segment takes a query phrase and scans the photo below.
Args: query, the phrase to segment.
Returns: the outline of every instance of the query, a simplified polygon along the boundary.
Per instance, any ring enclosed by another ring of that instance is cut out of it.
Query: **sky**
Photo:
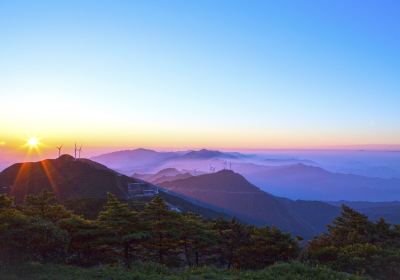
[[[30,136],[39,137],[43,150],[62,144],[70,147],[76,142],[92,149],[133,147],[164,148],[230,148],[251,149],[284,148],[316,148],[364,145],[389,147],[400,144],[400,54],[400,3],[396,1],[341,0],[333,1],[251,1],[219,0],[145,1],[99,0],[39,1],[0,0],[0,149],[25,149],[23,145]]]

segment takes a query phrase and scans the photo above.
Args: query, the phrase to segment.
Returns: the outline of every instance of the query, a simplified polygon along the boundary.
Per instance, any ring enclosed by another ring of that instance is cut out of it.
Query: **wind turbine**
[[[77,146],[75,141],[74,150],[74,158],[76,159],[77,150]]]
[[[81,153],[82,147],[81,145],[78,150],[78,158],[82,157],[81,156]]]
[[[59,158],[61,154],[61,150],[63,146],[64,145],[59,145],[61,146],[57,146],[58,152],[58,156]]]

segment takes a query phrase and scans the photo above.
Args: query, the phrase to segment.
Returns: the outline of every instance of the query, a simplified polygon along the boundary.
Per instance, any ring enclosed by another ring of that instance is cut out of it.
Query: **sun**
[[[30,136],[26,138],[23,145],[21,145],[21,148],[27,149],[27,153],[29,154],[34,153],[40,154],[40,149],[43,147],[45,147],[44,143],[41,140],[41,138],[34,136]]]
[[[31,148],[36,148],[39,144],[39,140],[35,137],[30,137],[27,141],[27,145]]]

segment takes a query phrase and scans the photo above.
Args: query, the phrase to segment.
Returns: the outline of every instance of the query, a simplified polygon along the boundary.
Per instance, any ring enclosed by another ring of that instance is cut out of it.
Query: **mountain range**
[[[55,193],[59,201],[63,202],[85,199],[95,199],[104,201],[108,192],[113,193],[122,200],[131,201],[140,201],[148,198],[132,196],[132,192],[138,191],[142,188],[158,189],[159,193],[166,201],[169,206],[177,211],[189,211],[197,213],[209,218],[223,217],[228,218],[237,217],[239,220],[250,224],[276,226],[284,230],[308,239],[324,231],[327,224],[340,213],[340,204],[345,203],[375,219],[383,216],[390,222],[396,222],[400,220],[398,213],[400,202],[382,203],[342,201],[337,202],[333,201],[326,202],[309,200],[294,200],[277,196],[261,189],[236,171],[224,169],[207,173],[199,170],[184,170],[170,167],[154,173],[135,173],[133,177],[122,174],[100,163],[87,159],[76,159],[68,155],[63,155],[59,158],[33,162],[17,163],[0,172],[0,192],[7,193],[15,197],[17,203],[21,203],[27,194],[37,194],[44,190],[48,190]],[[247,168],[258,171],[263,168],[275,173],[271,178],[283,177],[279,180],[290,180],[304,173],[304,169],[309,171],[307,179],[312,183],[313,178],[331,173],[318,168],[300,164],[290,165],[291,173],[288,179],[286,171],[290,167],[276,166],[265,167],[248,163],[242,168],[245,173]],[[179,157],[181,161],[220,159],[221,153],[203,150],[198,152],[182,152]],[[157,160],[166,161],[175,154],[154,152],[149,150],[143,150],[132,153],[137,156],[141,154],[143,161],[149,163]],[[241,158],[240,154],[223,155],[225,159]],[[124,151],[116,154],[122,158],[126,155]],[[109,155],[109,160],[113,159],[115,155]],[[139,165],[140,161],[135,163]]]
[[[88,159],[76,159],[69,155],[63,155],[56,159],[48,159],[36,162],[16,163],[0,172],[0,193],[6,193],[14,197],[17,203],[22,203],[26,195],[36,195],[45,190],[53,192],[59,201],[68,205],[78,205],[78,207],[91,208],[95,207],[99,210],[104,203],[108,193],[112,193],[122,200],[129,201],[148,201],[152,197],[138,196],[132,196],[130,191],[143,188],[153,189],[157,189],[157,187],[144,181],[123,175],[103,165]],[[176,195],[159,190],[159,194],[173,210],[186,212],[188,211],[200,214],[207,218],[215,218],[219,217],[230,218],[234,217],[221,211],[214,210],[215,207],[196,201],[190,198],[186,199],[180,195]],[[87,202],[91,203],[88,207]]]
[[[0,190],[15,197],[17,203],[21,203],[27,194],[38,194],[44,189],[55,193],[59,201],[67,201],[83,199],[105,199],[107,192],[111,192],[123,200],[131,200],[130,189],[134,186],[143,186],[156,187],[152,184],[159,180],[160,192],[169,205],[179,211],[193,211],[209,217],[236,217],[240,220],[248,223],[260,225],[274,225],[284,230],[307,237],[310,237],[322,231],[324,227],[339,211],[338,207],[318,202],[295,202],[274,197],[251,184],[242,176],[232,171],[224,170],[214,173],[195,176],[175,169],[164,170],[152,176],[143,176],[153,183],[147,183],[141,179],[134,178],[123,175],[103,165],[88,159],[76,159],[68,155],[63,155],[56,159],[49,159],[37,162],[17,163],[7,168],[0,173]],[[305,214],[299,215],[300,211],[292,208],[305,203]],[[323,218],[308,217],[314,213],[322,214]],[[322,204],[325,210],[321,212]]]
[[[314,200],[348,200],[381,201],[400,200],[400,178],[388,178],[368,176],[330,171],[323,168],[316,162],[305,158],[287,157],[278,156],[274,157],[232,152],[226,152],[207,150],[172,152],[160,152],[142,149],[123,151],[101,155],[92,159],[129,176],[140,174],[154,174],[163,169],[172,168],[183,170],[193,175],[197,175],[229,168],[242,175],[249,181],[263,190],[277,195],[293,199]]]

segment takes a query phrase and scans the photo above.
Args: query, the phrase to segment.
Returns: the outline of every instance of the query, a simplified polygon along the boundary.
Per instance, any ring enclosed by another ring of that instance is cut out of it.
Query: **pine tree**
[[[137,243],[148,235],[144,230],[137,213],[129,209],[128,204],[120,202],[112,193],[108,193],[106,204],[103,211],[99,213],[99,217],[98,220],[103,227],[109,232],[112,237],[110,241],[116,248],[118,255],[122,256],[123,261],[126,266],[129,267],[133,257],[133,246],[138,244]]]
[[[300,250],[297,242],[292,238],[290,234],[286,234],[274,227],[262,227],[264,228],[251,227],[251,240],[250,245],[245,248],[242,254],[245,258],[245,267],[250,268],[263,268],[278,261],[288,261],[294,259],[298,256]]]
[[[185,256],[186,264],[189,266],[195,265],[196,266],[200,266],[201,259],[205,259],[203,264],[207,262],[207,255],[211,255],[212,249],[216,242],[216,236],[214,232],[211,228],[210,224],[205,221],[199,216],[192,213],[188,213],[181,215],[181,227],[180,225],[181,235],[180,242]]]
[[[333,222],[332,225],[328,225],[328,231],[332,242],[336,245],[352,244],[357,243],[366,242],[370,241],[372,237],[373,227],[373,223],[368,220],[368,217],[360,213],[345,205],[342,205],[342,210],[341,215],[336,218]]]
[[[214,228],[218,234],[218,251],[220,255],[220,260],[221,264],[225,264],[229,270],[232,267],[240,268],[245,261],[242,253],[243,249],[250,244],[250,233],[249,228],[241,224],[235,219],[233,219],[229,222],[220,219],[215,222]]]
[[[38,196],[27,196],[26,203],[22,208],[22,212],[19,208],[12,208],[12,200],[3,196],[0,199],[1,208],[0,215],[0,240],[2,251],[10,254],[11,259],[17,259],[24,256],[30,259],[46,262],[60,260],[65,257],[65,248],[68,241],[68,235],[56,225],[56,221],[61,218],[68,217],[71,213],[56,202],[54,196],[48,192],[44,192]]]
[[[2,195],[0,198],[1,203],[0,212],[0,261],[7,263],[20,260],[29,257],[29,253],[27,251],[27,229],[30,223],[30,218],[25,215],[20,211],[18,209],[10,208],[11,204],[11,200],[7,197]]]
[[[35,217],[30,218],[29,225],[25,229],[25,233],[23,233],[27,235],[27,240],[26,249],[29,250],[31,256],[35,260],[43,262],[56,262],[64,260],[66,256],[66,252],[67,246],[69,242],[69,237],[66,231],[61,229],[56,225],[50,221]]]
[[[169,210],[167,206],[160,196],[157,196],[146,205],[144,210],[142,213],[142,218],[146,224],[150,234],[150,240],[146,243],[146,247],[150,260],[169,265],[176,265],[180,262],[178,256],[181,251],[179,246],[180,230],[180,226],[177,213],[173,211]]]
[[[98,262],[107,261],[107,257],[105,245],[105,240],[107,233],[100,225],[97,221],[87,220],[74,214],[72,217],[61,220],[59,223],[60,228],[68,232],[70,239],[68,246],[69,262],[72,263],[85,266],[96,264]]]
[[[400,259],[400,251],[397,247],[399,243],[399,237],[396,233],[396,227],[392,228],[382,218],[376,223],[370,222],[366,216],[348,207],[343,205],[341,215],[334,220],[332,225],[328,225],[328,232],[317,237],[310,242],[307,249],[308,259],[313,262],[323,264],[342,271],[359,274],[367,274],[378,279],[400,279],[400,271],[399,267]]]
[[[36,217],[56,223],[58,220],[66,218],[71,217],[72,213],[66,209],[63,205],[58,204],[56,198],[54,194],[45,190],[36,196],[32,195],[26,196],[24,205],[23,206],[23,212],[29,216]]]

